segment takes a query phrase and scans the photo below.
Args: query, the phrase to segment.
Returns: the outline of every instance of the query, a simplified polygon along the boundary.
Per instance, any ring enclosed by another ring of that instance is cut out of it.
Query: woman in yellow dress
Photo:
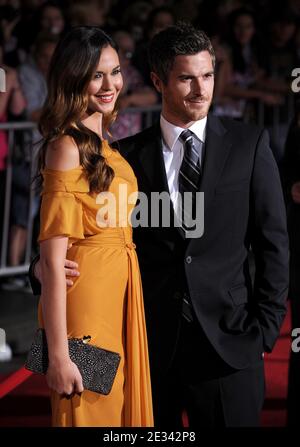
[[[40,154],[40,172],[43,182],[39,240],[40,244],[42,291],[39,309],[40,326],[45,328],[49,353],[49,365],[46,378],[51,391],[52,421],[54,426],[153,426],[152,401],[147,343],[141,282],[137,258],[132,240],[132,229],[129,222],[133,204],[128,204],[128,197],[137,194],[137,182],[131,167],[103,138],[103,132],[114,118],[116,101],[123,84],[116,46],[109,36],[96,27],[75,27],[58,44],[50,66],[48,84],[48,95],[40,121],[40,130],[44,139]],[[121,360],[110,395],[102,395],[83,389],[81,373],[69,357],[67,338],[80,338],[91,335],[91,344],[119,353]],[[64,265],[66,257],[78,263],[81,272],[71,287],[66,288]],[[115,199],[116,213],[107,205],[111,196]]]

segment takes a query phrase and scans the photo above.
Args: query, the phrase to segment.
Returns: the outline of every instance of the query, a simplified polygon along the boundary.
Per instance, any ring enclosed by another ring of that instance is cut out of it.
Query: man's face
[[[162,114],[168,121],[180,127],[188,127],[194,122],[205,117],[207,114],[212,100],[214,84],[214,71],[211,56],[208,51],[202,51],[194,55],[184,55],[176,56],[173,67],[169,74],[167,84],[164,84],[155,73],[151,74],[155,87],[162,95]]]

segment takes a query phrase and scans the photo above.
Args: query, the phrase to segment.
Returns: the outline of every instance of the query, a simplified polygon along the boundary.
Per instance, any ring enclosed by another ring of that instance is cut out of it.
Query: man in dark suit
[[[151,193],[169,192],[170,196],[169,208],[172,223],[179,221],[186,201],[180,205],[180,197],[188,192],[192,193],[192,205],[189,209],[192,215],[197,206],[198,192],[204,191],[204,232],[201,237],[191,238],[184,218],[181,226],[141,226],[134,229],[143,283],[156,426],[176,427],[182,424],[182,410],[186,410],[191,427],[258,426],[264,397],[263,352],[272,350],[286,312],[286,298],[288,283],[288,245],[285,210],[277,167],[269,147],[267,134],[264,130],[227,119],[219,119],[208,113],[213,93],[215,56],[210,42],[205,34],[188,25],[178,25],[167,29],[154,36],[150,46],[150,60],[153,83],[162,96],[162,110],[160,123],[136,135],[120,141],[116,146],[131,165],[137,177],[140,192],[147,196],[151,216]],[[250,276],[248,258],[250,246],[254,254],[256,269],[253,285]]]

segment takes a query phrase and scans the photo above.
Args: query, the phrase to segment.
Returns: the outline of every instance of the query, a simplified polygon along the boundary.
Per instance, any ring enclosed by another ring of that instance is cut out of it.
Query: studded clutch
[[[106,395],[110,393],[119,365],[121,359],[120,354],[110,351],[88,344],[91,338],[88,336],[81,338],[68,338],[69,352],[70,359],[77,365],[82,377],[84,389]],[[45,374],[48,368],[48,352],[46,334],[44,329],[39,328],[36,333],[25,364],[25,368],[35,373]]]

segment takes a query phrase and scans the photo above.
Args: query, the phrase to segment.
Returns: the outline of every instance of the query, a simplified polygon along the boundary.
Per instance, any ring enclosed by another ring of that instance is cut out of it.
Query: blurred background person
[[[23,90],[27,101],[26,114],[26,118],[30,121],[38,122],[40,115],[47,93],[47,85],[46,80],[50,62],[58,40],[58,36],[43,31],[37,38],[33,46],[31,55],[27,58],[26,62],[19,67],[19,75]]]
[[[120,17],[120,21],[119,26],[121,25],[122,28],[128,30],[128,31],[136,42],[138,42],[142,40],[144,33],[144,31],[148,17],[152,9],[151,3],[149,2],[139,0],[132,2],[128,2],[127,6],[124,11]]]
[[[97,26],[104,28],[107,20],[107,15],[109,10],[107,2],[96,0],[76,0],[69,2],[68,15],[69,20],[71,26],[78,26],[82,25]]]
[[[23,114],[26,104],[25,98],[22,91],[16,70],[13,68],[8,66],[3,63],[3,56],[5,39],[0,29],[0,67],[5,70],[5,92],[0,92],[0,123],[6,123],[10,119],[15,119]],[[3,225],[4,221],[4,210],[6,194],[6,173],[8,150],[8,141],[6,131],[0,129],[0,213],[0,253],[2,253]],[[12,359],[12,349],[6,342],[0,351],[0,362],[4,361],[8,361]]]
[[[0,122],[3,123],[7,122],[11,118],[20,116],[24,111],[26,103],[20,84],[17,73],[15,69],[4,64],[3,57],[3,53],[4,39],[2,34],[0,31],[0,67],[5,70],[5,75],[6,79],[5,86],[5,92],[0,94]],[[8,153],[8,146],[7,135],[5,131],[0,130],[0,173],[1,197],[4,197],[5,174],[6,160]],[[5,202],[1,201],[1,209]],[[1,213],[1,224],[3,217]],[[2,231],[0,233],[1,236]]]
[[[20,16],[20,18],[14,29],[13,34],[17,37],[18,41],[18,46],[24,55],[24,56],[20,62],[24,62],[24,58],[30,53],[32,45],[36,39],[38,31],[39,25],[39,12],[45,0],[23,0],[20,4],[18,9]]]
[[[131,62],[135,47],[135,43],[130,34],[126,31],[118,31],[113,34],[114,41],[117,43],[119,50],[119,56],[123,79],[123,87],[118,100],[118,104],[120,113],[111,128],[112,134],[115,140],[117,140],[139,132],[142,128],[142,117],[141,113],[124,112],[125,109],[132,107],[144,107],[153,105],[158,102],[158,97],[153,87],[146,86],[141,75]]]
[[[229,116],[242,120],[247,112],[246,107],[253,104],[252,100],[259,100],[263,103],[269,105],[278,105],[282,103],[282,98],[277,94],[267,90],[260,84],[264,81],[267,85],[266,74],[266,69],[264,65],[265,53],[262,42],[256,31],[255,20],[253,12],[245,8],[241,8],[232,12],[229,18],[229,35],[227,41],[227,56],[223,55],[223,61],[225,56],[227,65],[227,69],[224,75],[227,79],[223,77],[223,93],[219,96],[226,96],[227,101],[221,101],[215,104],[214,113],[220,116]]]
[[[273,110],[266,110],[265,117],[265,125],[270,131],[273,152],[279,165],[281,164],[284,152],[284,147],[290,123],[287,119],[294,105],[294,97],[290,86],[292,79],[291,74],[293,69],[299,66],[300,61],[297,52],[296,42],[297,32],[297,20],[295,15],[290,11],[286,5],[281,5],[274,8],[269,18],[266,52],[266,62],[269,75],[270,84],[279,92],[283,93],[285,99],[283,104],[277,112],[276,128],[276,132],[272,132],[272,127],[274,123]]]
[[[169,7],[164,6],[157,8],[153,9],[149,14],[146,21],[143,33],[143,38],[136,44],[136,48],[134,53],[132,63],[139,71],[143,75],[144,83],[152,87],[153,85],[152,81],[150,77],[150,68],[148,58],[148,48],[149,42],[154,35],[170,26],[175,24],[176,19],[173,10]]]
[[[5,70],[6,77],[5,88],[5,92],[0,93],[0,122],[3,123],[7,122],[11,118],[21,116],[25,109],[26,102],[18,77],[17,73],[15,69],[4,64],[3,61],[3,49],[4,39],[0,31],[0,67]],[[7,133],[0,129],[0,195],[1,199],[0,204],[0,247],[2,240],[2,230],[4,215],[3,215],[5,199],[6,161],[8,154],[8,146]]]
[[[291,78],[291,71],[298,66],[299,62],[296,49],[295,40],[297,29],[297,23],[296,18],[291,11],[282,6],[282,7],[275,9],[269,19],[270,20],[265,57],[268,70],[272,79],[278,83],[278,88],[282,88],[285,94],[288,90]]]
[[[24,132],[22,136],[21,149],[19,153],[15,155],[14,159],[12,187],[11,216],[11,220],[8,261],[10,266],[17,266],[21,264],[25,251],[27,239],[28,218],[30,189],[32,173],[35,169],[35,160],[38,149],[38,142],[41,138],[39,131],[35,130],[32,132]],[[32,54],[25,63],[19,67],[19,75],[20,83],[26,99],[26,119],[29,121],[38,122],[41,114],[42,107],[47,95],[47,86],[46,79],[51,58],[56,46],[58,37],[55,35],[41,34],[37,39],[33,47]],[[26,275],[13,275],[2,284],[2,288],[6,290],[16,290],[21,289],[29,290]],[[37,193],[34,198],[31,218],[34,219],[38,212],[39,204],[39,199]],[[33,167],[30,163],[33,158]]]
[[[3,60],[7,65],[15,68],[25,57],[25,53],[19,46],[19,41],[18,37],[15,33],[16,27],[20,20],[21,16],[20,11],[11,5],[7,4],[0,6],[0,27],[2,34],[3,41],[2,44]]]
[[[173,5],[174,12],[177,20],[181,20],[191,22],[192,24],[196,24],[199,14],[199,9],[201,5],[201,0],[174,0]]]
[[[43,32],[47,32],[54,35],[59,35],[63,33],[66,27],[66,22],[65,15],[64,11],[59,2],[55,1],[46,1],[41,7],[38,12],[38,33]]]

